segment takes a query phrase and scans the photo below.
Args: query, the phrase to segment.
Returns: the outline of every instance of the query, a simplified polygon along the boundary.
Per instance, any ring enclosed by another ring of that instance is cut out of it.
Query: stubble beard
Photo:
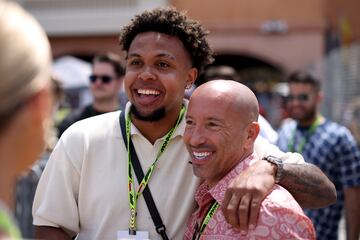
[[[143,121],[150,122],[154,122],[159,121],[165,117],[165,107],[162,107],[155,110],[153,112],[146,116],[139,112],[137,108],[133,105],[131,105],[130,109],[130,113],[137,119]]]
[[[299,125],[303,124],[307,124],[316,118],[317,111],[316,108],[315,108],[310,111],[307,112],[303,115],[304,116],[293,118],[301,124]]]

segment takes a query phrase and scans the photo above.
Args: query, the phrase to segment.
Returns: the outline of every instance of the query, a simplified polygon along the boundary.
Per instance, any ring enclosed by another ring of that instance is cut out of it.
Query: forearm
[[[347,188],[344,190],[345,196],[345,209],[347,236],[347,240],[358,240],[360,235],[360,209],[358,205],[360,198],[360,187],[353,187],[351,188]]]
[[[71,240],[72,238],[63,230],[59,228],[44,226],[35,226],[35,237],[38,239],[45,239],[58,240]]]
[[[283,174],[279,184],[288,190],[294,197],[303,208],[319,208],[327,206],[334,203],[336,200],[336,190],[334,185],[320,169],[314,165],[310,164],[288,164],[284,163]]]

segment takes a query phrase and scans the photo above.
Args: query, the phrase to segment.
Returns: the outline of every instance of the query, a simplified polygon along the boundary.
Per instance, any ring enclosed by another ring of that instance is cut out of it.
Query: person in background
[[[259,113],[259,105],[255,95],[249,88],[242,84],[231,80],[212,80],[198,87],[191,96],[186,117],[186,126],[184,134],[184,140],[190,155],[194,174],[205,181],[198,187],[195,197],[198,204],[198,208],[189,219],[184,239],[275,239],[315,239],[315,230],[309,218],[303,213],[302,209],[290,193],[279,185],[275,185],[261,204],[258,223],[256,227],[247,233],[243,233],[226,222],[220,208],[223,202],[226,188],[234,178],[256,161],[261,161],[254,151],[254,143],[261,127],[257,121]]]
[[[91,93],[93,97],[93,102],[89,105],[72,113],[61,122],[58,127],[58,136],[60,137],[67,128],[74,123],[80,120],[101,114],[121,109],[123,110],[127,101],[126,95],[123,91],[119,92],[123,84],[123,78],[125,71],[122,65],[120,56],[113,53],[108,53],[106,54],[96,55],[93,60],[92,65],[92,73],[89,77]]]
[[[46,144],[45,149],[41,156],[29,170],[21,174],[17,179],[15,189],[15,205],[14,214],[22,235],[22,237],[31,239],[35,238],[32,213],[32,206],[35,193],[38,182],[45,167],[50,155],[58,140],[57,135],[57,130],[54,125],[55,121],[55,115],[60,103],[64,96],[64,92],[60,82],[55,75],[52,75],[52,86],[51,90],[54,97],[53,106],[53,113],[52,117],[51,126],[46,137]]]
[[[183,140],[187,102],[184,98],[184,89],[193,84],[204,67],[212,61],[212,51],[206,39],[207,32],[200,23],[171,7],[165,7],[143,12],[132,19],[130,23],[122,28],[120,36],[120,44],[126,53],[126,73],[124,79],[125,88],[129,101],[124,112],[113,112],[78,121],[65,131],[52,153],[39,182],[34,201],[33,212],[37,238],[48,239],[70,239],[75,236],[79,239],[106,239],[143,237],[153,239],[183,239],[187,220],[195,206],[194,194],[200,180],[192,174],[189,155]],[[270,154],[275,155],[285,161],[257,161],[240,175],[228,189],[224,202],[224,214],[233,225],[245,231],[256,224],[261,201],[273,187],[276,174],[276,181],[292,189],[292,193],[305,206],[317,207],[332,203],[335,197],[333,185],[319,169],[309,164],[301,164],[303,160],[300,154],[284,154],[265,140],[257,139],[256,152],[262,157]],[[142,192],[144,188],[151,190],[154,202],[163,224],[155,225],[150,214],[155,207],[148,209]],[[130,146],[123,140],[132,141],[141,166],[136,169],[142,169],[147,177],[137,183],[133,167],[135,154]],[[123,132],[119,122],[120,113],[123,117]],[[317,181],[317,185],[309,187],[308,182]],[[305,178],[301,185],[297,183],[300,176]]]
[[[50,74],[51,76],[51,52],[49,43],[45,32],[34,18],[17,4],[9,1],[0,1],[0,112],[0,203],[0,239],[20,239],[20,232],[9,215],[14,205],[14,190],[16,177],[36,160],[44,149],[45,145],[45,138],[51,117],[52,103]]]
[[[219,66],[210,66],[205,70],[204,77],[204,81],[207,82],[213,80],[220,79],[233,80],[238,82],[242,82],[238,74],[234,68],[230,66],[226,65],[221,65]],[[278,136],[277,137],[277,132],[273,129],[270,123],[260,114],[259,113],[259,117],[258,121],[261,127],[260,128],[260,136],[261,136],[269,141],[270,143],[275,144]]]
[[[282,151],[295,151],[301,153],[307,161],[316,165],[326,174],[335,185],[337,193],[337,199],[336,203],[325,208],[313,209],[305,209],[305,212],[313,222],[317,232],[318,239],[337,239],[339,223],[343,209],[345,209],[346,222],[347,228],[347,239],[354,240],[358,240],[360,233],[360,210],[359,206],[360,196],[360,152],[355,140],[348,129],[322,116],[318,110],[323,98],[320,81],[306,72],[295,72],[289,76],[288,80],[289,88],[289,95],[287,101],[287,108],[289,115],[292,119],[286,120],[283,125],[279,130],[279,136],[277,144]]]

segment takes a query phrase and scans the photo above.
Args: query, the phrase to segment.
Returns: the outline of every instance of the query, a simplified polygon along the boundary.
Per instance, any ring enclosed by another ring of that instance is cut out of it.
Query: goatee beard
[[[141,114],[133,104],[130,107],[130,113],[132,113],[135,118],[142,121],[153,122],[159,121],[165,117],[165,107],[160,107],[162,108],[157,109],[154,111],[149,115],[145,116]]]
[[[314,109],[306,113],[305,114],[303,117],[299,118],[294,118],[295,120],[299,122],[299,126],[303,126],[306,127],[311,125],[313,121],[315,121],[317,113],[316,109]]]

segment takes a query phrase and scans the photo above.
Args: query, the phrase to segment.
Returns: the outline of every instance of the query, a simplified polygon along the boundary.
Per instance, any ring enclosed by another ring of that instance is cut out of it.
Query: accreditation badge
[[[129,234],[129,230],[125,230],[123,231],[118,231],[117,234],[117,240],[149,240],[149,232],[147,231],[136,231],[136,233],[135,235],[131,235]]]

